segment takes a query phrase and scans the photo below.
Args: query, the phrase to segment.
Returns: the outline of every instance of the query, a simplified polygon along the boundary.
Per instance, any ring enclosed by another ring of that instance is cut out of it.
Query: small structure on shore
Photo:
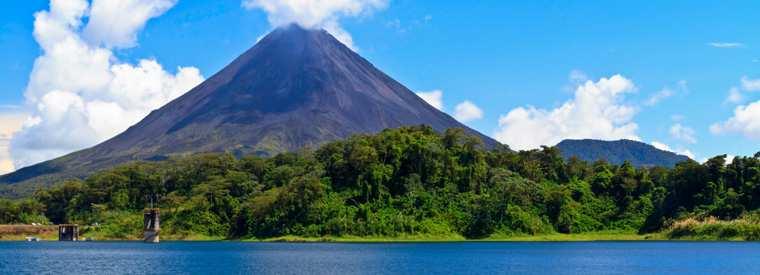
[[[160,213],[159,208],[149,208],[144,210],[144,228],[143,226],[144,232],[143,241],[147,243],[159,243],[160,221]]]
[[[61,224],[58,229],[58,233],[59,241],[78,241],[79,235],[79,230],[78,225],[74,224]]]

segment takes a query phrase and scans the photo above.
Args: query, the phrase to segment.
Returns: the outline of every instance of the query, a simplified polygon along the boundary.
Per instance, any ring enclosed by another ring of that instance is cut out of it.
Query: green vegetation
[[[240,239],[294,241],[403,241],[476,239],[485,240],[551,240],[699,238],[754,239],[760,226],[752,211],[760,206],[760,154],[750,157],[738,157],[726,166],[725,156],[718,156],[702,164],[691,161],[681,162],[674,168],[637,168],[628,163],[613,165],[603,162],[589,163],[576,159],[564,160],[556,148],[546,147],[540,150],[513,152],[507,148],[483,149],[479,140],[455,129],[439,134],[428,127],[412,127],[384,131],[376,135],[363,135],[327,144],[316,150],[282,154],[269,158],[250,156],[239,158],[229,154],[209,154],[172,158],[166,161],[133,163],[97,173],[84,180],[69,180],[35,193],[33,197],[20,201],[0,201],[0,223],[26,223],[34,221],[91,225],[83,233],[98,239],[134,239],[140,236],[142,210],[153,200],[162,208],[162,236],[177,239]],[[709,223],[683,222],[714,217]]]

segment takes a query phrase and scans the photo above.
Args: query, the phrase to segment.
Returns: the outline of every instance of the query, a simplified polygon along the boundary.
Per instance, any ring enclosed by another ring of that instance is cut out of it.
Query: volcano
[[[451,128],[463,128],[467,133],[480,137],[487,147],[497,146],[498,142],[471,129],[430,105],[401,84],[385,74],[323,30],[305,29],[297,25],[290,25],[273,31],[219,72],[187,93],[150,114],[137,124],[115,137],[91,148],[19,170],[14,173],[0,177],[0,183],[39,182],[50,182],[73,177],[83,177],[96,171],[130,161],[163,159],[170,156],[207,152],[230,152],[238,155],[253,154],[266,156],[316,146],[356,134],[376,133],[388,128],[416,125],[428,125],[439,132]]]

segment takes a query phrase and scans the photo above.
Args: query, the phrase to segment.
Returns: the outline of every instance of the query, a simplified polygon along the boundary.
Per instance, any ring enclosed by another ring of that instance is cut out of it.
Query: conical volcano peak
[[[275,74],[289,73],[295,70],[301,70],[318,66],[325,68],[341,66],[337,63],[367,62],[338,40],[324,29],[312,29],[306,28],[294,23],[276,28],[260,40],[249,50],[238,58],[218,74],[228,77],[236,76],[242,73],[248,77],[247,72]],[[252,67],[261,67],[263,62],[267,67],[257,71]]]
[[[211,110],[221,107],[226,111],[244,108],[262,113],[284,113],[303,107],[312,108],[353,108],[355,100],[350,99],[359,94],[381,101],[393,101],[399,104],[405,104],[391,85],[400,85],[378,70],[369,62],[352,51],[324,30],[306,29],[294,23],[274,30],[260,41],[250,50],[208,81],[217,85],[223,84],[225,89],[208,89],[204,96],[209,98],[208,104],[200,110]],[[207,108],[213,106],[217,108]]]
[[[240,155],[252,154],[265,155],[316,147],[327,142],[346,138],[352,135],[377,133],[385,129],[417,125],[427,125],[440,132],[450,128],[463,128],[466,132],[480,137],[488,147],[497,146],[497,142],[459,123],[455,119],[433,107],[343,44],[325,30],[304,28],[295,23],[274,30],[226,67],[184,95],[155,111],[123,133],[95,147],[24,169],[0,178],[0,182],[20,182],[50,174],[81,177],[98,170],[129,161],[160,159],[170,156],[209,152],[230,152]]]

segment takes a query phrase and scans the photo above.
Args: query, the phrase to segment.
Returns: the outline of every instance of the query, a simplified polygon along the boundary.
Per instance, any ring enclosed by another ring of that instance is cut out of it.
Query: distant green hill
[[[677,163],[688,160],[688,157],[671,152],[658,149],[651,145],[637,141],[627,140],[607,141],[587,139],[581,140],[565,140],[556,145],[566,159],[576,156],[580,159],[592,162],[599,160],[603,160],[618,165],[628,161],[635,166],[640,167],[662,166],[663,167],[674,167]]]

